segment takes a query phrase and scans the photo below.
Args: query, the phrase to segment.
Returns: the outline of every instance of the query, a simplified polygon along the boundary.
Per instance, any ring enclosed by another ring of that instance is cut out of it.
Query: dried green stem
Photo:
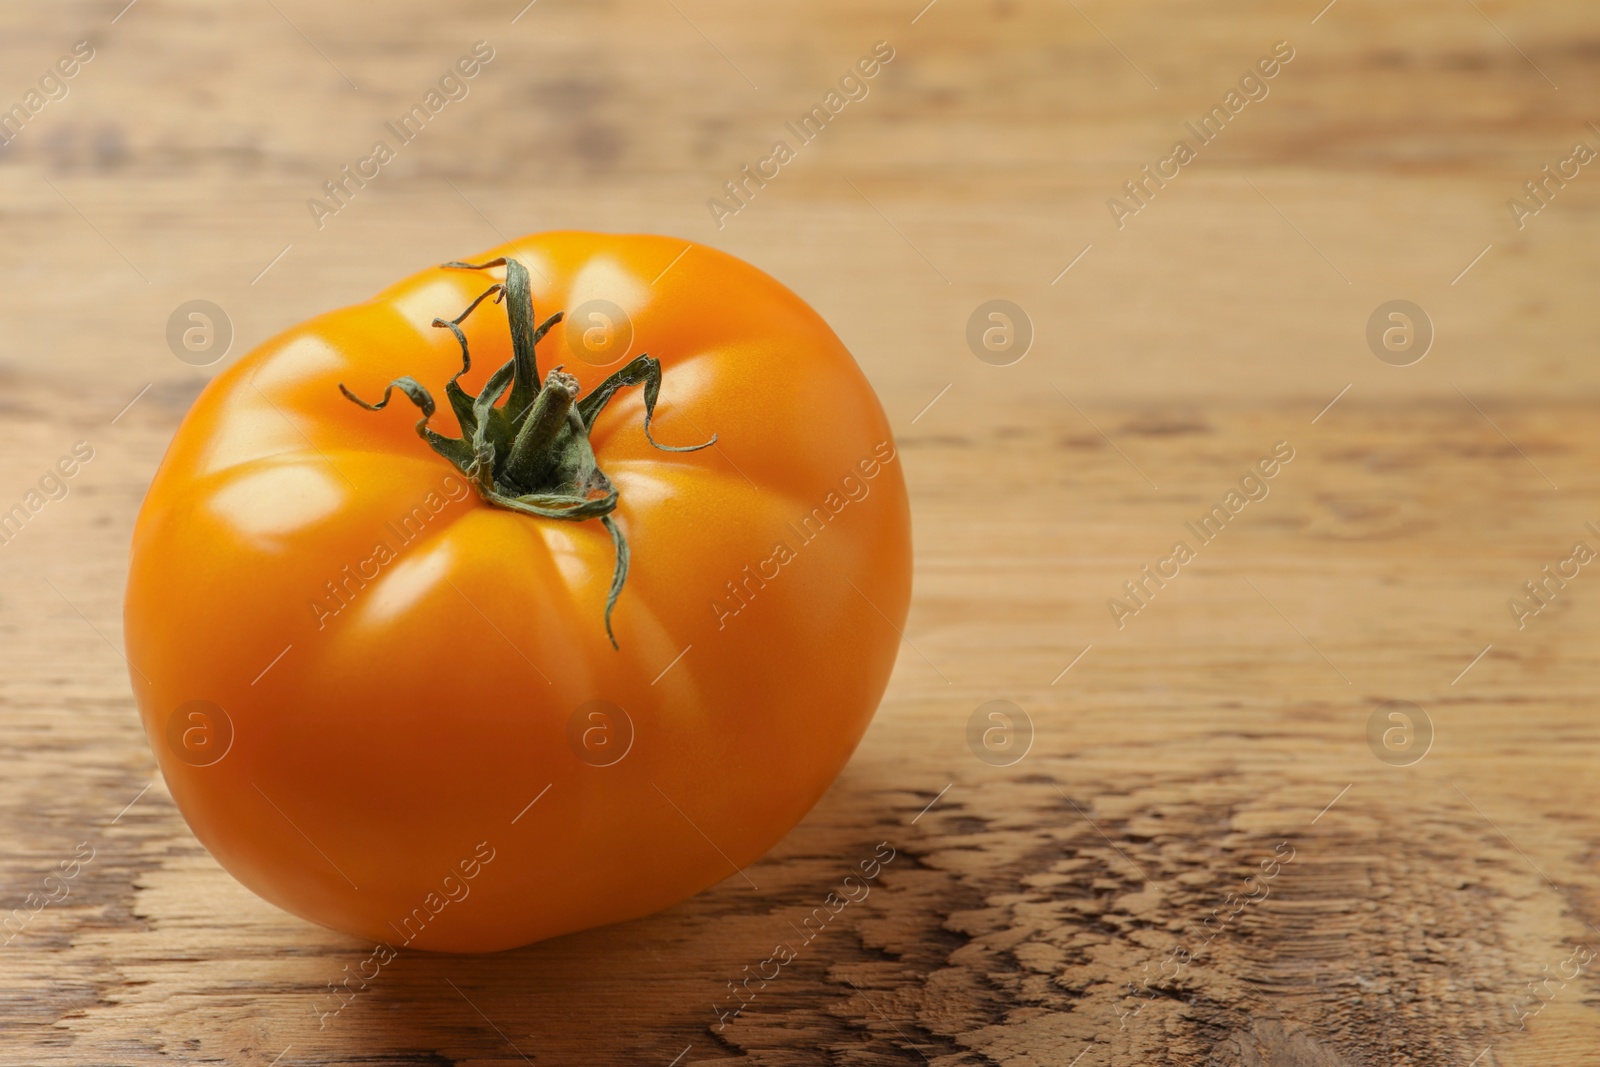
[[[546,469],[553,462],[556,438],[568,425],[568,415],[572,410],[580,388],[578,379],[557,367],[549,373],[514,441],[505,472],[507,482],[524,486],[537,486],[545,480]]]
[[[599,467],[587,434],[614,393],[627,386],[643,386],[645,403],[644,430],[651,443],[664,451],[690,452],[716,443],[716,435],[700,446],[667,446],[656,443],[649,427],[662,383],[661,363],[646,354],[633,359],[580,400],[578,379],[557,366],[540,385],[535,349],[548,330],[562,319],[559,311],[536,327],[528,270],[515,259],[501,258],[480,264],[446,263],[447,268],[481,270],[504,266],[505,281],[491,286],[453,320],[434,319],[433,326],[451,329],[462,350],[462,368],[444,387],[462,436],[448,437],[428,427],[437,407],[429,391],[409,376],[392,380],[377,403],[363,401],[340,383],[341,393],[367,410],[382,410],[397,388],[423,413],[416,426],[418,435],[473,482],[488,503],[536,518],[573,521],[599,518],[613,539],[616,563],[603,617],[607,636],[616,648],[610,617],[626,580],[631,560],[627,542],[613,515],[619,501],[618,492]],[[477,397],[466,393],[458,381],[472,366],[468,343],[459,325],[489,296],[506,305],[513,352],[512,359],[496,370]]]

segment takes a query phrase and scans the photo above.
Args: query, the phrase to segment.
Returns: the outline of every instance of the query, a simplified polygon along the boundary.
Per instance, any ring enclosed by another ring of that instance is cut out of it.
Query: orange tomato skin
[[[135,528],[125,611],[128,655],[142,720],[175,800],[199,839],[226,869],[260,896],[308,920],[398,948],[489,952],[658,911],[742,870],[779,840],[818,800],[852,753],[885,690],[910,603],[910,511],[890,428],[872,390],[843,344],[802,300],[768,276],[727,254],[670,238],[566,232],[524,237],[481,256],[512,256],[529,267],[538,318],[603,298],[627,310],[633,344],[599,367],[577,329],[557,325],[537,347],[541,372],[562,363],[587,393],[628,356],[649,351],[665,369],[653,433],[662,444],[719,443],[698,453],[662,453],[645,441],[640,390],[620,392],[591,427],[597,461],[621,492],[615,517],[631,545],[632,567],[612,620],[620,650],[611,648],[602,621],[614,550],[601,523],[537,519],[490,505],[414,433],[418,413],[401,399],[380,413],[359,409],[336,386],[374,400],[393,377],[415,376],[441,404],[432,427],[457,435],[442,386],[461,366],[457,342],[431,320],[454,317],[501,272],[426,269],[364,304],[325,314],[270,340],[213,380],[189,412],[152,484]],[[462,383],[474,394],[511,352],[504,307],[485,302],[464,323],[474,362]]]

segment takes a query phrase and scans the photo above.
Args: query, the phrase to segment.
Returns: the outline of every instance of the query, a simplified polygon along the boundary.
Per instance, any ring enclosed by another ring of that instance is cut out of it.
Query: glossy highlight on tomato
[[[652,913],[737,873],[781,839],[829,787],[862,736],[886,687],[910,603],[910,521],[900,457],[877,397],[842,342],[803,300],[751,265],[707,247],[665,237],[563,232],[521,238],[466,262],[423,270],[365,303],[324,314],[265,343],[212,380],[185,419],[154,479],[135,528],[125,613],[133,690],[168,786],[194,833],[224,867],[262,897],[306,919],[397,948],[488,952]]]

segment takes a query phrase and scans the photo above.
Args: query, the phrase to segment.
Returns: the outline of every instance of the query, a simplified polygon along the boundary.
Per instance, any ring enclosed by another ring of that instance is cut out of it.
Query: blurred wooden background
[[[1596,275],[1600,171],[1586,165],[1520,230],[1506,204],[1581,141],[1599,150],[1600,12],[1576,0],[1343,0],[1212,4],[1087,0],[486,2],[318,5],[299,0],[19,0],[0,9],[0,108],[12,107],[81,39],[95,55],[0,151],[0,511],[82,439],[95,458],[0,554],[0,905],[9,914],[85,841],[95,856],[0,952],[0,1062],[23,1064],[690,1064],[739,1056],[760,1064],[1600,1064],[1600,1000],[1584,952],[1600,948],[1595,583],[1586,568],[1520,630],[1505,603],[1600,524]],[[371,948],[282,915],[240,888],[197,846],[165,793],[137,722],[120,653],[125,547],[143,490],[186,406],[209,375],[168,349],[166,319],[185,300],[214,300],[232,320],[232,359],[282,327],[518,233],[554,228],[657,231],[709,242],[760,265],[811,301],[855,351],[898,428],[917,521],[916,601],[890,694],[855,759],[813,815],[750,873],[656,917],[488,958],[404,955],[323,1029],[315,1006]],[[1280,440],[1297,450],[1272,486],[1122,629],[1105,605]],[[882,40],[896,53],[869,89],[719,230],[705,204]],[[900,851],[869,899],[851,906],[726,1029],[711,1007],[882,840]],[[320,230],[305,205],[481,39],[496,58]],[[1282,40],[1295,58],[1121,230],[1105,205]],[[1392,367],[1367,349],[1367,318],[1393,298],[1421,305],[1437,333],[1425,359]],[[967,318],[990,298],[1022,306],[1036,337],[1020,363],[993,367],[967,349]],[[997,698],[1028,713],[1034,743],[1019,763],[993,767],[967,748],[968,719]],[[1410,766],[1367,739],[1375,708],[1411,700],[1432,723],[1432,748]],[[1231,918],[1203,954],[1176,973],[1163,961],[1219,907]],[[1246,875],[1290,850],[1265,899],[1237,904]]]

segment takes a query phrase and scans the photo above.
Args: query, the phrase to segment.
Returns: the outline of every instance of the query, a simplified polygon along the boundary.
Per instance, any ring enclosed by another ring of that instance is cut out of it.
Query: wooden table
[[[1600,534],[1596,269],[1600,176],[1584,165],[1519,224],[1507,202],[1583,142],[1599,149],[1600,12],[1578,0],[1246,3],[902,3],[673,1],[339,5],[78,0],[0,10],[0,107],[19,100],[80,39],[95,53],[0,153],[2,510],[81,440],[95,457],[0,553],[1,889],[14,909],[63,861],[92,852],[61,899],[0,948],[0,1061],[9,1064],[690,1064],[741,1056],[759,1064],[1599,1064],[1600,732],[1594,721],[1600,579],[1586,566],[1520,627],[1507,602]],[[324,1029],[316,999],[370,948],[279,913],[232,881],[195,842],[165,791],[135,715],[120,647],[125,550],[140,497],[187,404],[213,372],[173,358],[165,323],[185,300],[214,300],[233,323],[232,359],[285,325],[364,296],[418,267],[548,227],[661,231],[712,243],[763,266],[813,302],[857,354],[897,426],[916,517],[916,593],[906,639],[886,701],[854,760],[811,816],[749,873],[655,917],[487,958],[405,954]],[[305,204],[481,39],[496,55],[456,100],[320,230]],[[895,59],[720,230],[706,204],[881,40]],[[725,1029],[712,1005],[881,841],[898,851],[870,897],[846,909]],[[1294,57],[1134,213],[1108,207],[1282,40]],[[1134,614],[1125,591],[1281,441],[1295,457]],[[1022,306],[1035,332],[1030,352],[1008,367],[979,361],[965,342],[969,316],[991,298]],[[1419,363],[1368,348],[1368,317],[1397,298],[1420,305],[1437,335]],[[1010,701],[1031,721],[1032,745],[1019,761],[968,746],[969,723],[989,701]]]

